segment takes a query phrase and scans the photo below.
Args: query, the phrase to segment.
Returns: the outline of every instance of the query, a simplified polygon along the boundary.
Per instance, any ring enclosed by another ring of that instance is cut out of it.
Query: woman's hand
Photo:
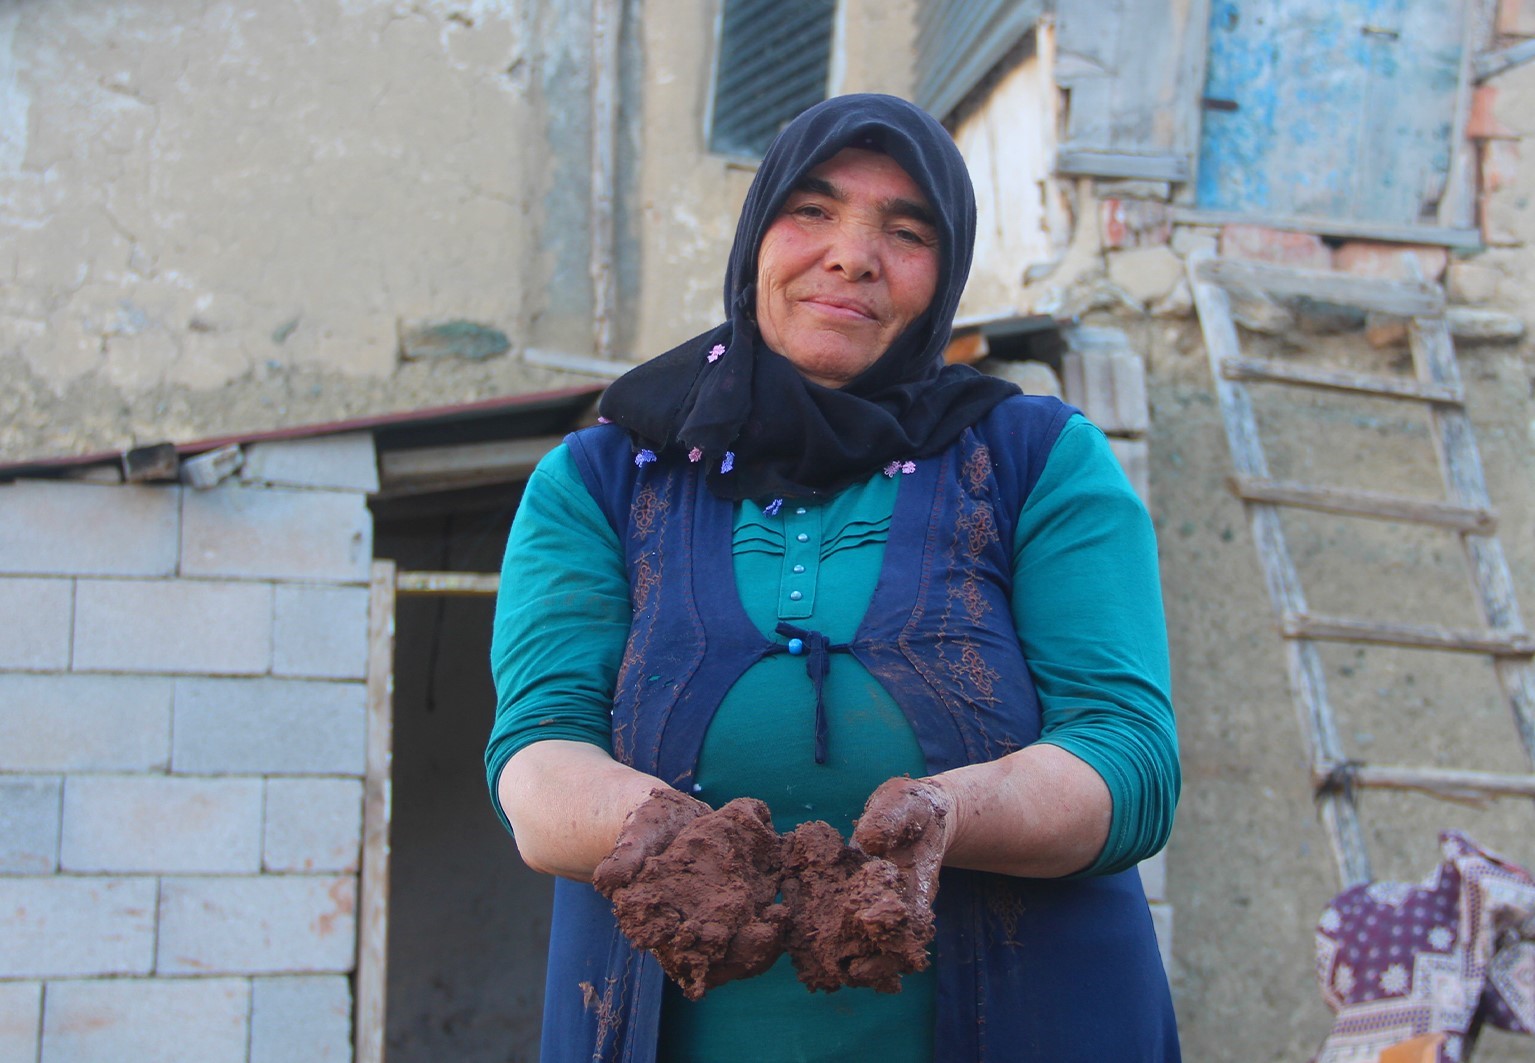
[[[650,797],[628,814],[621,828],[613,850],[595,867],[592,882],[597,890],[610,899],[617,890],[631,884],[641,871],[645,860],[666,850],[691,821],[710,812],[710,806],[669,787],[659,786],[651,790]]]
[[[636,947],[650,950],[689,1000],[700,999],[709,988],[765,972],[780,956],[789,913],[776,899],[782,875],[781,840],[774,830],[767,806],[756,799],[737,798],[717,811],[674,790],[659,788],[627,818],[613,852],[597,867],[592,884],[612,902],[619,927]]]
[[[872,856],[884,858],[894,864],[900,873],[903,890],[908,903],[930,909],[937,892],[939,871],[947,848],[952,823],[953,799],[939,786],[928,780],[901,777],[887,780],[871,795],[855,825],[852,842],[855,847]]]

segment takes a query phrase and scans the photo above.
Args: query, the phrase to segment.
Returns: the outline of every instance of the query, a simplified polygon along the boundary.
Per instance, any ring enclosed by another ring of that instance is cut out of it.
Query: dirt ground
[[[1241,505],[1225,487],[1229,454],[1202,344],[1192,323],[1145,323],[1136,341],[1150,356],[1152,506],[1159,534],[1183,760],[1185,791],[1169,852],[1169,893],[1175,914],[1173,985],[1188,1059],[1207,1063],[1289,1063],[1310,1058],[1331,1024],[1312,975],[1314,922],[1338,887],[1331,850],[1314,811],[1300,727],[1286,688],[1284,657]],[[1328,687],[1346,753],[1367,762],[1528,771],[1486,658],[1339,645],[1324,648]],[[1286,530],[1313,612],[1405,621],[1477,625],[1459,543],[1452,532],[1403,532],[1397,526],[1316,516],[1286,516]],[[1275,475],[1432,497],[1441,490],[1426,415],[1406,404],[1328,398],[1316,392],[1253,388],[1258,415]],[[1461,368],[1502,539],[1528,619],[1535,604],[1535,360],[1528,347],[1460,347]],[[1416,881],[1431,871],[1438,858],[1437,831],[1454,827],[1528,867],[1535,863],[1535,816],[1527,802],[1508,800],[1484,811],[1418,795],[1370,791],[1361,806],[1377,879]],[[1492,1032],[1484,1036],[1477,1063],[1529,1061],[1532,1041]],[[1311,352],[1270,340],[1251,351],[1306,361],[1337,341],[1316,339]],[[1403,367],[1406,350],[1374,351],[1358,343],[1360,368]]]

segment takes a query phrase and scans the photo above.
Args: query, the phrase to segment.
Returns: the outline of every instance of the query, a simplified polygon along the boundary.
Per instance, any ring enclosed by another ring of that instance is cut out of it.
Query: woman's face
[[[937,283],[940,252],[932,208],[912,178],[890,156],[849,147],[813,169],[792,193],[763,236],[758,255],[756,318],[763,341],[793,364],[807,380],[839,389],[874,363],[931,302]]]

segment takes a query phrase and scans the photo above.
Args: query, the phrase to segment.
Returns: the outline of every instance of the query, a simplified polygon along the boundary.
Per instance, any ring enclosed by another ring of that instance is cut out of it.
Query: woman
[[[891,96],[830,99],[799,116],[769,149],[743,207],[725,281],[726,323],[629,372],[603,396],[604,424],[569,437],[532,476],[509,542],[492,650],[500,704],[486,763],[495,802],[530,866],[558,875],[542,1059],[791,1059],[1157,1061],[1179,1058],[1170,1000],[1134,864],[1165,844],[1179,783],[1154,541],[1148,520],[1098,431],[1068,407],[941,361],[971,259],[975,214],[971,183],[955,144],[930,116]],[[895,823],[907,846],[941,861],[931,968],[904,976],[895,996],[860,988],[809,994],[788,961],[689,1001],[617,930],[611,905],[588,884],[625,827],[687,804],[677,790],[716,808],[741,795],[766,800],[778,832],[818,819],[849,835],[855,819]]]

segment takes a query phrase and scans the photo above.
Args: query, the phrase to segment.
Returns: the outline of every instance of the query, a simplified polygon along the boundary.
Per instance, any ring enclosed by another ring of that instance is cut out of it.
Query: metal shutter
[[[922,0],[918,12],[916,103],[939,118],[946,117],[1037,22],[1044,6],[1042,0]]]
[[[826,98],[835,5],[835,0],[725,0],[710,135],[710,149],[716,153],[760,157],[780,130],[802,110]]]

